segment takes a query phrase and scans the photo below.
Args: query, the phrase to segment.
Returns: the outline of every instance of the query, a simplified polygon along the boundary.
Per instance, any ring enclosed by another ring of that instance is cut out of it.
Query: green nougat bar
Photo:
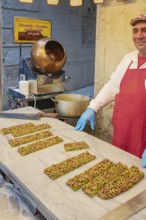
[[[63,142],[63,139],[57,136],[55,137],[50,138],[40,141],[36,142],[26,146],[22,147],[17,150],[22,156],[24,156],[31,153],[41,150],[48,147],[52,146],[61,142]]]
[[[134,166],[126,170],[120,175],[118,176],[110,182],[103,187],[96,195],[103,199],[110,199],[130,189],[131,188],[144,178],[144,173],[137,168],[137,167]]]
[[[78,142],[68,143],[64,144],[64,147],[65,151],[69,151],[80,150],[89,148],[89,146],[86,142],[82,141]]]
[[[1,129],[0,132],[4,135],[10,134],[13,130],[17,130],[26,129],[31,127],[35,127],[36,126],[32,123],[26,123],[24,124],[20,124],[11,126],[4,128]]]
[[[117,164],[116,164],[111,167],[107,170],[106,170],[98,175],[97,177],[85,185],[84,185],[82,189],[84,193],[85,193],[89,196],[91,197],[97,194],[100,189],[111,180],[116,177],[116,176],[121,174],[125,169],[128,169],[127,166],[122,164],[123,163],[119,163]]]
[[[84,185],[90,181],[92,180],[100,174],[98,173],[104,172],[102,171],[109,169],[112,165],[113,167],[114,163],[107,159],[105,159],[96,164],[92,167],[78,175],[77,175],[74,177],[68,180],[66,183],[71,189],[75,191],[79,189]]]
[[[13,147],[14,147],[24,144],[35,141],[43,139],[54,135],[48,130],[44,130],[46,131],[43,131],[33,134],[25,136],[24,136],[17,138],[16,138],[9,140],[9,144]]]
[[[51,127],[48,123],[42,123],[44,124],[40,124],[36,126],[32,126],[28,128],[20,129],[11,130],[13,131],[11,132],[14,137],[24,136],[22,135],[24,135],[33,133],[39,131],[47,129]]]
[[[53,180],[57,179],[58,177],[62,176],[75,169],[80,167],[81,166],[82,166],[87,163],[97,158],[95,157],[97,156],[92,155],[88,152],[84,152],[86,153],[83,153],[68,159],[57,164],[51,166],[45,169],[44,172],[45,173]]]

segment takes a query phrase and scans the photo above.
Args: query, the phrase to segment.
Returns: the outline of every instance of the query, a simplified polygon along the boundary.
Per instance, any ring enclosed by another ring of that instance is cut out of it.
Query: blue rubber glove
[[[145,149],[142,155],[142,165],[145,169],[146,167],[146,149]]]
[[[95,125],[95,118],[96,114],[95,110],[94,110],[91,108],[87,108],[87,109],[81,116],[76,125],[75,130],[77,130],[82,131],[85,127],[88,121],[90,122],[91,129],[94,130],[95,126],[94,123]]]

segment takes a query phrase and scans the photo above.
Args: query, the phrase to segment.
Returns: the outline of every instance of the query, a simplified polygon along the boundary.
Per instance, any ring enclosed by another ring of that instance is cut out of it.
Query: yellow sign
[[[33,43],[38,40],[44,37],[51,38],[51,21],[47,20],[39,20],[28,18],[18,17],[14,17],[14,42],[19,43]]]

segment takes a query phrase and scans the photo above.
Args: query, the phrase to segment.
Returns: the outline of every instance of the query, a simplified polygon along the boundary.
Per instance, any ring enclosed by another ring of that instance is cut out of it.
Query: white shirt
[[[134,51],[129,53],[125,56],[112,74],[110,79],[103,87],[94,99],[92,99],[88,107],[94,109],[96,112],[101,108],[114,100],[116,95],[119,91],[120,85],[120,83],[126,71],[130,64],[130,69],[136,69],[138,66],[138,51]],[[144,63],[144,64],[139,67],[141,68],[146,68],[146,63]]]

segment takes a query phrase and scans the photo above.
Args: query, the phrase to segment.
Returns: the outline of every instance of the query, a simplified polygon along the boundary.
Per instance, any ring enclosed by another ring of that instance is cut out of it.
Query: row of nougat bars
[[[105,159],[100,162],[89,169],[80,174],[75,176],[75,177],[69,179],[66,183],[71,189],[75,191],[81,188],[82,188],[83,192],[87,194],[87,195],[91,197],[95,195],[96,195],[103,199],[109,199],[114,197],[126,191],[131,188],[141,180],[144,178],[144,173],[137,168],[136,166],[131,166],[133,167],[129,168],[125,165],[121,163],[120,162],[116,164],[111,161],[107,159]]]
[[[7,134],[11,134],[15,137],[23,136],[24,135],[33,133],[39,131],[47,129],[51,127],[48,123],[44,123],[42,124],[36,125],[32,123],[24,123],[26,124],[22,124],[8,127],[9,128],[2,128],[0,131],[1,133],[5,135]]]
[[[18,152],[23,156],[45,148],[61,142],[64,140],[62,139],[57,136],[46,140],[40,141],[39,140],[53,136],[52,132],[48,130],[45,130],[51,128],[51,127],[49,124],[45,123],[37,125],[36,125],[32,123],[26,123],[24,124],[16,125],[1,129],[0,132],[5,135],[11,133],[15,138],[9,140],[9,144],[13,147],[14,147],[32,142],[37,141],[37,142],[22,147],[18,149]],[[82,141],[79,142],[69,143],[64,144],[64,147],[65,151],[69,151],[85,149],[89,148],[89,146],[86,142]],[[36,132],[38,133],[33,133]]]

